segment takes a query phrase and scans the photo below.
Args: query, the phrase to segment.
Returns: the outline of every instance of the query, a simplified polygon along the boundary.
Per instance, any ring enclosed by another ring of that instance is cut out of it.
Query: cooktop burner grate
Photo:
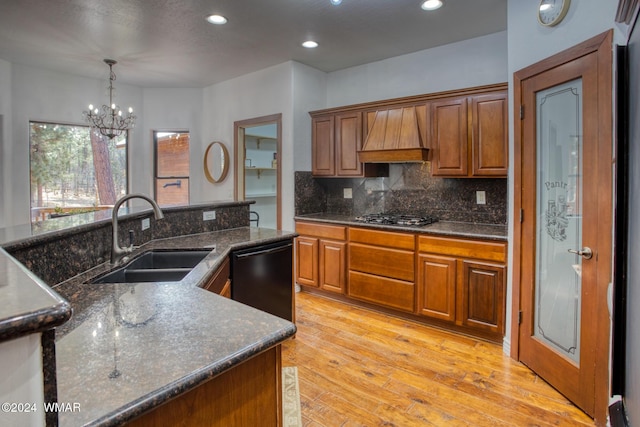
[[[437,219],[430,216],[418,216],[397,214],[379,213],[377,214],[368,214],[356,217],[354,221],[366,223],[390,225],[407,226],[422,226],[434,223]]]

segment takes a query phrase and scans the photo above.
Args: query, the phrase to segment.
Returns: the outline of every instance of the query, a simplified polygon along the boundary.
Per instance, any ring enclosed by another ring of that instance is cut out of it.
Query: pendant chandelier
[[[113,84],[117,77],[111,68],[118,62],[111,59],[104,59],[104,61],[109,67],[110,72],[109,81],[109,105],[102,105],[100,109],[96,108],[90,104],[88,111],[83,111],[83,116],[92,128],[97,130],[101,134],[111,139],[119,136],[128,130],[134,127],[136,118],[131,107],[128,109],[128,113],[124,115],[117,105],[113,102],[113,93],[114,89]]]

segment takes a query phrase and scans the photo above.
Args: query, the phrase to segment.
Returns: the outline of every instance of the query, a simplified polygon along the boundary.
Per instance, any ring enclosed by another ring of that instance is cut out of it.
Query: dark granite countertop
[[[2,249],[0,249],[0,307],[0,342],[5,340],[14,339],[28,334],[40,332],[53,328],[67,321],[71,315],[71,307],[66,301]]]
[[[58,402],[79,403],[80,411],[59,413],[60,426],[90,425],[95,426],[118,425],[196,386],[292,336],[296,332],[295,324],[204,290],[200,288],[228,255],[231,250],[291,238],[296,234],[282,231],[244,227],[235,229],[157,240],[141,247],[138,252],[154,249],[197,249],[208,248],[213,250],[182,282],[123,284],[85,284],[91,278],[108,270],[108,263],[55,286],[56,291],[68,299],[74,310],[74,317],[56,331],[56,345]]]
[[[373,228],[389,231],[397,231],[410,232],[422,234],[429,234],[453,237],[480,238],[478,239],[507,241],[507,225],[480,224],[460,222],[444,221],[439,221],[429,225],[418,227],[376,224],[359,222],[355,221],[353,216],[324,213],[317,213],[306,215],[296,216],[294,220],[314,221],[319,222],[340,224],[350,226]]]

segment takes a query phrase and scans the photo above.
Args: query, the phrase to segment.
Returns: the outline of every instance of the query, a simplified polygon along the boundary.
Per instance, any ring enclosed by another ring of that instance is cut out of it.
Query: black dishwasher
[[[293,278],[292,274],[293,248],[292,240],[290,239],[239,250],[233,251],[231,255],[231,277],[232,281],[231,294],[232,299],[290,321],[293,319]]]

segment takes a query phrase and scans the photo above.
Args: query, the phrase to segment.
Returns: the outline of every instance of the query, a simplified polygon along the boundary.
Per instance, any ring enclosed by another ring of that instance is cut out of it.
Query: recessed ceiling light
[[[424,10],[435,10],[439,8],[444,4],[441,0],[427,0],[422,3],[421,8]]]
[[[316,48],[318,45],[318,43],[314,41],[310,40],[309,40],[302,43],[302,46],[306,48]]]
[[[331,4],[334,5],[340,5],[342,2],[342,0],[330,0]]]
[[[228,22],[226,18],[225,17],[221,15],[220,15],[215,14],[211,15],[206,18],[209,23],[220,25],[224,24]]]

